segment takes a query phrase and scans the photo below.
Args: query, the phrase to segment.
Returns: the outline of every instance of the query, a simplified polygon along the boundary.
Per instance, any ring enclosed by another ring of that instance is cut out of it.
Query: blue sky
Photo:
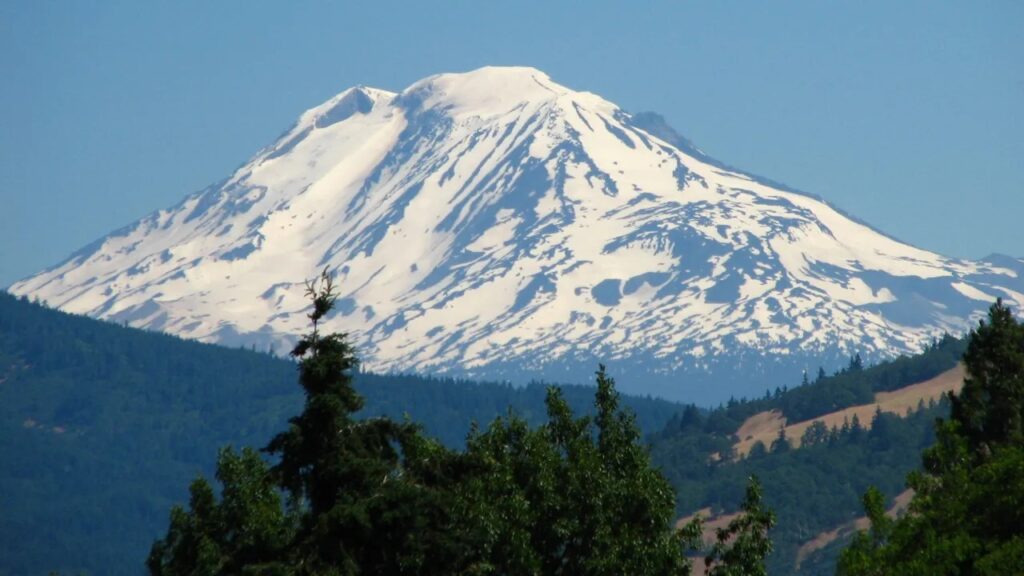
[[[594,91],[632,111],[656,110],[705,151],[727,163],[819,195],[882,230],[916,245],[953,256],[979,257],[995,251],[1024,257],[1024,2],[642,2],[274,2],[63,2],[2,0],[0,14],[0,287],[57,262],[82,245],[222,178],[291,124],[298,114],[354,83],[397,90],[426,75],[494,64],[532,65],[569,87]]]

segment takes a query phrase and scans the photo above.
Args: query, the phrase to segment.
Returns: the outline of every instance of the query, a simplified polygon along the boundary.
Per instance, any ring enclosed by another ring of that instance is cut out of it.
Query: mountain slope
[[[759,392],[776,377],[860,351],[868,358],[918,350],[922,342],[945,331],[959,332],[997,296],[1024,305],[1024,261],[1008,258],[974,262],[948,258],[903,244],[851,219],[821,201],[714,162],[652,114],[632,115],[594,94],[572,91],[532,68],[487,68],[426,78],[399,93],[355,87],[302,114],[294,126],[227,179],[88,246],[63,263],[11,287],[11,292],[36,296],[63,309],[210,342],[286,347],[304,327],[301,281],[326,266],[338,275],[343,296],[330,328],[353,331],[369,369],[513,379],[587,380],[597,359],[607,361],[616,372],[640,374],[631,390],[706,401]]]

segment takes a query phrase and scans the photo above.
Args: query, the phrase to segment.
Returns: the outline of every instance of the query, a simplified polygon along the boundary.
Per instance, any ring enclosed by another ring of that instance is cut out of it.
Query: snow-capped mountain
[[[727,167],[707,157],[653,114],[633,115],[594,94],[567,89],[536,69],[488,67],[467,73],[431,76],[398,93],[357,86],[302,114],[294,126],[227,179],[91,244],[60,265],[11,286],[12,293],[34,295],[62,309],[206,341],[285,349],[307,326],[303,281],[327,266],[337,276],[342,298],[328,328],[351,332],[368,369],[466,375],[492,379],[586,381],[600,359],[610,364],[626,390],[706,401],[797,382],[801,371],[858,352],[869,358],[918,350],[926,340],[945,331],[962,332],[997,297],[1024,306],[1024,261],[1003,256],[975,262],[948,258],[901,243],[854,220],[816,198]]]

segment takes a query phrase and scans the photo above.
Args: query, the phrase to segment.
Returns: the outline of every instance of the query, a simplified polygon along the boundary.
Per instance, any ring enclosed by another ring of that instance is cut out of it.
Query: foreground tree
[[[423,436],[415,425],[383,418],[355,419],[363,400],[353,388],[351,373],[358,363],[345,334],[320,334],[320,323],[331,311],[336,296],[331,278],[326,273],[306,287],[312,302],[312,331],[299,341],[292,353],[299,361],[299,380],[307,396],[303,412],[290,420],[289,428],[272,439],[265,451],[276,457],[277,463],[269,468],[253,450],[245,450],[240,457],[229,451],[222,452],[217,475],[222,485],[220,502],[204,478],[194,481],[189,510],[175,508],[167,536],[154,544],[147,566],[153,575],[254,574],[338,575],[353,574],[448,574],[460,571],[469,560],[471,548],[461,540],[466,533],[452,515],[449,467],[457,469],[458,456]]]
[[[486,573],[504,574],[599,575],[628,574],[687,574],[691,571],[683,550],[699,546],[699,530],[673,531],[674,493],[665,479],[651,467],[647,450],[639,443],[639,432],[631,415],[620,410],[614,384],[602,365],[598,372],[594,417],[575,418],[558,389],[549,388],[547,400],[548,424],[532,431],[520,417],[512,416],[494,421],[486,431],[470,435],[466,456],[475,472],[464,487],[464,507],[479,517],[478,531],[485,536]]]
[[[865,497],[865,507],[872,524],[870,531],[860,533],[841,555],[838,572],[842,575],[990,575],[1018,573],[1024,564],[1024,439],[1021,428],[1024,415],[1024,327],[1000,300],[990,308],[987,322],[983,321],[971,334],[964,360],[968,375],[960,395],[951,395],[952,407],[950,420],[937,422],[937,443],[924,453],[924,471],[911,474],[907,484],[916,491],[907,514],[896,521],[885,517],[882,494],[871,490]]]
[[[674,495],[666,480],[652,467],[632,416],[619,408],[617,391],[603,367],[598,371],[594,418],[575,418],[557,387],[548,390],[548,424],[534,430],[513,414],[469,435],[465,453],[453,452],[424,436],[416,425],[384,418],[358,419],[354,414],[363,406],[350,377],[358,362],[345,334],[320,334],[320,325],[334,307],[335,288],[326,272],[307,288],[313,304],[311,333],[303,337],[292,352],[299,361],[299,380],[307,396],[304,409],[264,450],[276,460],[269,467],[254,450],[222,451],[217,476],[222,486],[219,501],[212,486],[201,477],[193,483],[189,509],[174,508],[167,535],[154,544],[147,565],[153,576],[197,576],[221,574],[281,575],[432,574],[547,574],[600,575],[689,574],[684,548],[699,544],[699,523],[673,531]]]
[[[281,562],[283,553],[293,534],[294,518],[284,512],[279,491],[269,480],[266,465],[255,450],[245,448],[239,454],[227,447],[218,456],[217,477],[223,487],[219,503],[210,484],[203,478],[195,479],[190,488],[190,501],[188,511],[179,506],[172,508],[170,526],[166,537],[154,544],[147,563],[150,573],[156,575],[170,575],[189,574],[197,576],[220,574],[287,574],[286,565]]]
[[[767,532],[775,525],[775,514],[762,504],[762,488],[756,476],[750,476],[740,514],[725,527],[717,529],[715,543],[705,559],[708,576],[767,576],[765,560],[774,548]]]
[[[302,508],[301,521],[292,549],[293,563],[301,573],[348,574],[368,573],[399,574],[447,573],[457,567],[449,564],[460,531],[454,529],[440,534],[438,529],[458,526],[449,515],[443,492],[433,486],[444,474],[434,474],[428,479],[415,474],[429,470],[421,461],[432,458],[444,462],[455,457],[420,434],[419,428],[410,422],[399,423],[387,418],[357,420],[353,414],[363,407],[363,398],[354,390],[351,373],[359,363],[345,333],[320,334],[319,325],[333,308],[336,296],[331,277],[325,271],[318,282],[309,284],[307,292],[314,305],[309,315],[313,330],[299,341],[292,353],[299,361],[299,381],[306,394],[305,410],[290,421],[289,429],[275,437],[265,450],[280,459],[271,471],[273,478]]]

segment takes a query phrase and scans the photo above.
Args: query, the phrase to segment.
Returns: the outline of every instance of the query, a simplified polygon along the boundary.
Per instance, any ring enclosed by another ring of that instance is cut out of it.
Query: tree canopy
[[[425,435],[415,423],[384,418],[354,419],[363,402],[350,380],[357,361],[345,334],[321,334],[318,326],[334,305],[334,288],[326,272],[309,286],[312,330],[295,347],[306,406],[264,450],[274,459],[268,464],[252,449],[222,451],[218,466],[220,498],[202,477],[192,484],[190,506],[173,509],[167,535],[154,543],[147,565],[152,576],[218,574],[315,575],[399,574],[687,575],[692,565],[686,554],[701,548],[699,520],[679,530],[672,526],[675,508],[673,489],[653,466],[632,414],[620,408],[619,394],[602,365],[597,373],[593,416],[576,417],[557,386],[549,388],[546,401],[547,423],[534,428],[514,412],[470,433],[464,451],[452,450]],[[739,556],[745,564],[763,562],[769,515],[754,500],[741,530]],[[723,567],[735,565],[731,553],[720,553]]]

